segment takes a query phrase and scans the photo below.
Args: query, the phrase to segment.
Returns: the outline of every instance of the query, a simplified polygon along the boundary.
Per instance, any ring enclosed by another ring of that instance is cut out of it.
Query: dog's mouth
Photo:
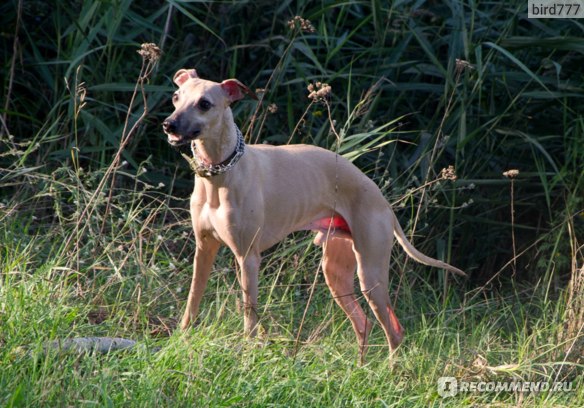
[[[173,146],[178,146],[186,144],[188,141],[180,135],[171,133],[167,133],[167,139],[169,144]]]
[[[199,136],[201,130],[197,130],[186,136],[175,133],[165,132],[167,136],[168,143],[173,146],[178,147],[176,146],[181,146],[189,143],[194,140]]]

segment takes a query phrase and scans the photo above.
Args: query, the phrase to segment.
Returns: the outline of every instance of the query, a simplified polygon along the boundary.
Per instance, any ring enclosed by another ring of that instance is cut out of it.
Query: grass
[[[51,237],[36,236],[27,243],[13,243],[3,252],[2,321],[1,383],[3,406],[120,406],[167,406],[278,405],[343,406],[348,405],[451,406],[487,404],[496,399],[501,405],[572,406],[583,398],[578,355],[566,355],[557,340],[565,310],[557,302],[541,300],[544,288],[519,288],[510,296],[483,296],[469,301],[470,295],[453,294],[443,303],[441,291],[424,278],[400,298],[397,308],[408,333],[405,343],[390,360],[381,330],[374,329],[366,365],[358,366],[358,350],[349,324],[320,279],[296,356],[295,337],[308,291],[301,276],[312,276],[317,261],[312,251],[303,251],[307,258],[294,270],[294,256],[282,259],[278,250],[266,261],[271,267],[288,269],[294,276],[282,276],[274,282],[274,271],[265,271],[261,281],[263,335],[256,341],[241,338],[241,314],[236,310],[238,295],[227,255],[221,258],[205,297],[201,321],[195,330],[167,335],[164,326],[179,313],[188,277],[180,271],[189,267],[176,260],[180,270],[172,272],[147,268],[131,276],[138,263],[133,261],[118,280],[111,268],[96,269],[94,278],[76,276],[57,267],[59,260],[35,267],[28,262],[40,249],[54,244]],[[445,375],[470,380],[570,381],[575,390],[567,393],[513,394],[473,393],[443,400],[437,393],[437,380]],[[134,338],[141,344],[134,349],[104,355],[45,351],[43,345],[50,340],[98,335]],[[305,248],[305,239],[296,243]]]
[[[118,1],[113,3],[56,1],[52,9],[43,2],[13,1],[0,6],[3,97],[0,148],[0,406],[404,406],[584,406],[582,381],[584,345],[582,161],[582,29],[575,20],[527,20],[524,2],[335,2],[331,1],[255,2],[182,2]],[[201,76],[216,80],[232,77],[261,90],[262,102],[242,101],[233,110],[249,142],[317,144],[343,153],[375,180],[396,210],[404,229],[422,251],[466,269],[472,278],[458,282],[440,272],[408,262],[401,250],[395,250],[389,290],[407,334],[404,343],[390,359],[381,330],[375,326],[366,365],[358,365],[359,352],[349,323],[330,296],[318,271],[320,255],[307,234],[294,234],[264,255],[260,291],[262,334],[257,340],[244,339],[234,261],[227,250],[221,252],[205,297],[198,327],[182,334],[174,329],[186,300],[194,242],[187,209],[193,178],[187,163],[165,141],[159,125],[170,111],[171,78],[176,69],[195,66]],[[572,385],[571,392],[471,392],[444,399],[438,393],[438,378],[448,376],[464,381],[564,381]],[[47,342],[85,336],[114,336],[138,340],[137,348],[105,354],[46,351]],[[308,100],[308,84],[327,82],[333,91],[326,103]],[[156,43],[164,50],[158,62],[136,53],[142,43]],[[287,22],[297,15],[309,20],[315,30],[290,29]],[[441,179],[441,170],[453,165],[457,180]],[[520,173],[510,181],[502,174],[515,168]]]

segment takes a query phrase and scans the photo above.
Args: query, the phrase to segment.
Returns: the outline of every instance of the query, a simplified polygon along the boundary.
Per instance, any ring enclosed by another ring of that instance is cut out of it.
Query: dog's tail
[[[446,263],[427,256],[416,249],[408,240],[396,217],[392,212],[394,227],[394,234],[398,242],[409,256],[420,263],[431,266],[448,270],[460,276],[468,276],[463,271]]]

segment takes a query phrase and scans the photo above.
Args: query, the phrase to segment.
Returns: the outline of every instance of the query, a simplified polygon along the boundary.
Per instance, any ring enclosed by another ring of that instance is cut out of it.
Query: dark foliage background
[[[118,174],[114,189],[134,184],[136,174],[143,183],[169,186],[159,193],[185,198],[192,186],[192,175],[183,160],[167,144],[159,126],[171,109],[172,74],[181,67],[196,67],[201,76],[214,80],[235,77],[253,88],[266,88],[261,106],[246,100],[234,108],[251,141],[279,144],[305,142],[336,148],[325,106],[308,104],[306,86],[319,80],[332,85],[331,118],[347,135],[365,132],[399,118],[399,125],[384,139],[396,141],[362,155],[356,163],[378,182],[391,200],[400,199],[397,209],[404,225],[411,230],[415,223],[415,242],[430,254],[448,257],[454,263],[470,271],[474,282],[485,283],[495,276],[537,281],[547,273],[565,282],[581,259],[579,247],[582,238],[583,86],[584,41],[579,20],[527,20],[525,2],[398,1],[394,2],[277,1],[167,2],[123,1],[9,1],[0,6],[3,100],[1,201],[23,217],[36,213],[47,229],[60,220],[51,214],[57,204],[50,198],[48,181],[31,182],[31,171],[58,181],[75,165],[96,183],[120,147],[127,110],[132,125],[143,111],[140,96],[129,106],[142,59],[136,52],[142,42],[155,42],[164,52],[146,84],[148,114],[122,151],[125,176]],[[455,166],[458,181],[416,190],[450,164]],[[316,31],[291,30],[287,22],[297,15],[311,21]],[[501,174],[510,169],[519,169],[511,198],[512,182]],[[368,92],[367,103],[354,110]],[[275,114],[267,110],[272,103],[278,108]],[[148,173],[139,174],[146,162]]]

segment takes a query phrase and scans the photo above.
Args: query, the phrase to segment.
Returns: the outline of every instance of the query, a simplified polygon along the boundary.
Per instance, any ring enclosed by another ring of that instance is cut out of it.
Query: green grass
[[[566,406],[584,406],[584,300],[582,243],[584,239],[584,188],[582,29],[577,20],[527,20],[525,2],[435,2],[327,1],[248,2],[54,1],[13,1],[0,5],[2,96],[0,135],[0,406]],[[402,250],[394,250],[389,291],[407,333],[403,345],[389,358],[383,333],[375,326],[366,364],[359,366],[359,352],[348,320],[334,303],[318,271],[320,254],[306,234],[295,234],[265,254],[260,285],[261,336],[254,340],[244,338],[234,260],[228,251],[221,251],[201,309],[199,326],[184,333],[173,330],[186,302],[194,244],[187,207],[193,176],[186,161],[167,144],[159,126],[171,110],[172,74],[182,67],[195,67],[201,76],[217,81],[234,76],[252,88],[263,88],[261,105],[247,99],[234,106],[235,115],[249,142],[316,144],[345,154],[380,186],[418,249],[467,270],[471,278],[464,282],[406,260]],[[568,381],[573,391],[553,393],[466,393],[444,399],[438,395],[437,382],[443,375],[470,381]],[[46,351],[47,342],[85,336],[115,336],[138,340],[137,348],[103,355]],[[309,101],[307,86],[318,81],[332,85],[332,96],[326,104]],[[142,43],[157,43],[164,51],[156,64],[136,54]],[[289,30],[287,22],[296,15],[310,20],[316,31]],[[453,165],[457,180],[441,180],[441,170]],[[509,169],[520,170],[513,182],[502,175]]]
[[[576,406],[583,398],[580,355],[566,355],[558,339],[563,327],[564,308],[553,301],[540,300],[544,288],[522,288],[507,296],[483,296],[470,300],[471,294],[452,293],[443,303],[441,290],[432,285],[432,279],[420,277],[417,286],[401,296],[396,309],[406,329],[407,339],[391,359],[380,329],[374,329],[366,365],[358,366],[358,351],[348,320],[334,303],[320,278],[298,346],[295,340],[308,292],[302,276],[311,278],[317,263],[312,248],[305,253],[306,240],[297,241],[306,257],[296,269],[293,255],[283,258],[278,250],[266,260],[274,269],[283,268],[291,275],[273,279],[278,270],[266,271],[261,279],[262,333],[259,339],[243,339],[241,314],[235,309],[239,295],[232,273],[227,272],[233,261],[226,253],[221,257],[205,298],[199,327],[167,337],[162,325],[177,317],[184,300],[188,266],[175,259],[163,259],[178,264],[180,270],[171,272],[148,267],[141,271],[137,261],[130,261],[119,280],[111,267],[78,276],[57,267],[59,260],[51,257],[41,266],[27,261],[52,244],[52,238],[37,236],[26,242],[8,243],[3,254],[2,314],[0,396],[3,406],[234,406],[299,406],[384,406],[475,405],[496,402],[513,407],[520,401],[538,406]],[[437,393],[437,380],[444,376],[487,381],[551,381],[555,379],[574,383],[572,393],[470,393],[443,400]],[[134,349],[102,355],[43,350],[47,341],[86,336],[113,336],[137,339],[141,344]]]

